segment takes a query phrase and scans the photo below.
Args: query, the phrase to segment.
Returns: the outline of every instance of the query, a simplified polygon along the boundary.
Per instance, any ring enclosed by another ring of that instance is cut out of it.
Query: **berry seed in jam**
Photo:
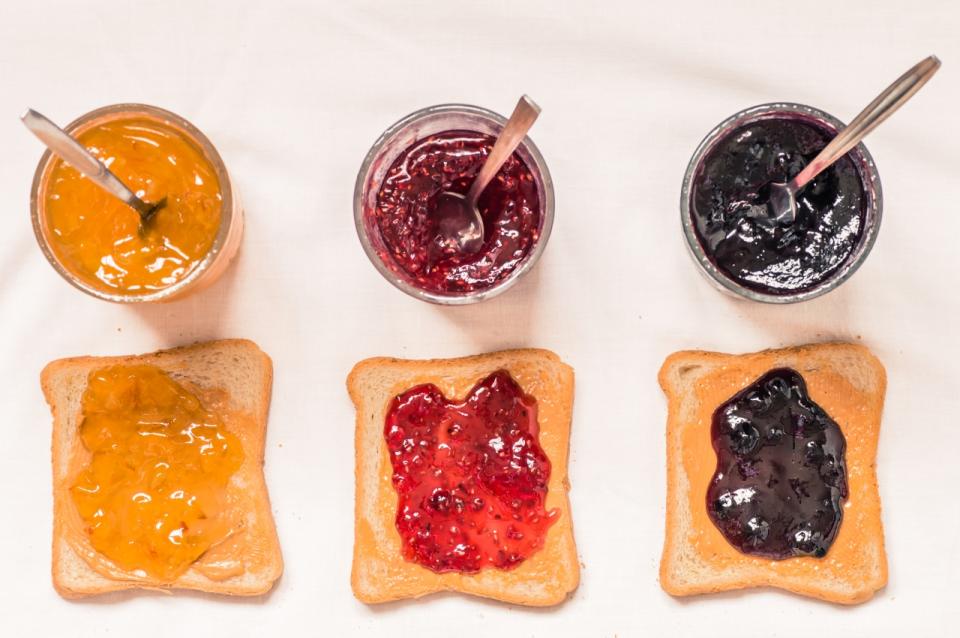
[[[393,483],[399,497],[395,524],[401,537],[404,557],[433,571],[471,573],[490,567],[512,569],[543,547],[547,531],[559,516],[559,510],[546,511],[545,505],[551,465],[539,443],[536,399],[526,394],[508,372],[500,370],[479,381],[462,402],[450,402],[434,384],[415,386],[394,399],[387,412],[384,433],[393,469]]]
[[[779,560],[795,556],[824,557],[834,540],[842,520],[842,501],[848,494],[845,461],[845,439],[838,425],[808,396],[805,383],[800,374],[791,369],[776,369],[769,372],[719,407],[713,415],[711,435],[719,463],[705,498],[708,515],[727,540],[743,553]]]
[[[478,199],[478,207],[484,222],[485,237],[482,249],[473,255],[461,254],[445,246],[438,233],[436,214],[438,195],[445,190],[465,195],[496,141],[494,137],[473,131],[452,130],[435,134],[418,141],[398,156],[389,169],[378,192],[374,209],[368,212],[380,234],[384,248],[380,257],[388,266],[417,287],[430,292],[444,294],[468,293],[493,287],[507,278],[523,263],[538,240],[540,232],[540,203],[538,186],[530,169],[516,152],[509,158]]]
[[[746,123],[726,134],[705,157],[692,185],[691,212],[698,241],[717,268],[736,283],[761,293],[776,295],[787,295],[807,291],[826,281],[851,260],[863,237],[868,198],[857,168],[848,154],[826,169],[797,193],[797,217],[793,223],[774,221],[768,208],[769,184],[792,180],[829,142],[835,135],[812,120],[796,115],[782,114],[776,117]]]

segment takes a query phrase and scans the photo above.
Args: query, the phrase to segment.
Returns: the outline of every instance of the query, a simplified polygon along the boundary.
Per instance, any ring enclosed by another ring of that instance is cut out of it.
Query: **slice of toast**
[[[682,596],[756,587],[774,587],[836,603],[853,604],[868,600],[887,583],[887,566],[875,466],[876,451],[887,378],[882,364],[864,347],[852,344],[828,343],[739,355],[694,351],[678,352],[668,357],[659,372],[659,382],[669,401],[667,432],[667,506],[665,541],[660,568],[660,586],[671,595]],[[716,408],[773,368],[793,368],[804,377],[811,398],[838,423],[846,439],[846,462],[849,494],[844,505],[843,518],[835,540],[824,558],[796,557],[779,561],[742,554],[727,541],[707,515],[706,494],[718,461],[711,442],[711,418]]]
[[[106,357],[81,357],[57,360],[47,365],[41,375],[41,386],[53,415],[52,457],[53,467],[54,517],[52,573],[54,588],[68,599],[127,589],[190,589],[230,595],[257,595],[269,591],[282,572],[283,563],[262,470],[265,438],[272,383],[272,362],[253,342],[242,340],[221,340],[136,356]],[[243,464],[230,478],[226,496],[242,508],[237,530],[226,540],[212,548],[172,583],[160,582],[141,573],[126,572],[94,550],[82,529],[82,522],[69,492],[73,479],[91,455],[80,440],[81,402],[91,371],[115,364],[147,364],[159,367],[222,416],[225,427],[240,440],[244,454]]]
[[[354,556],[351,581],[355,597],[367,604],[421,596],[440,591],[456,591],[523,605],[546,606],[561,603],[579,584],[579,569],[568,494],[567,466],[574,383],[573,370],[550,351],[525,348],[457,359],[416,361],[385,358],[366,359],[357,364],[348,376],[347,387],[356,409],[356,495]],[[538,401],[539,440],[552,465],[546,502],[547,509],[560,509],[559,520],[549,528],[544,546],[510,571],[488,568],[472,574],[434,572],[403,557],[400,536],[394,524],[399,500],[392,482],[392,469],[384,436],[386,412],[393,398],[416,385],[434,383],[449,400],[462,399],[479,380],[500,369],[508,370],[524,391]]]

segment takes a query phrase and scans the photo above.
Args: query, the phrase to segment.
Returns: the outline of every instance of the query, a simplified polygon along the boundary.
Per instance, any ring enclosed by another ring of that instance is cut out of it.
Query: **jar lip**
[[[64,265],[53,252],[43,227],[41,191],[46,185],[46,179],[57,159],[49,149],[45,149],[36,168],[31,188],[31,216],[35,237],[47,260],[63,278],[76,288],[96,298],[116,303],[145,303],[163,301],[177,296],[194,283],[209,269],[226,245],[234,215],[234,194],[231,180],[221,156],[207,136],[188,120],[177,114],[159,107],[138,103],[118,103],[97,108],[78,117],[63,128],[71,134],[90,127],[99,121],[108,121],[131,116],[141,116],[157,120],[181,132],[188,140],[197,145],[216,173],[220,185],[221,207],[220,226],[209,250],[186,277],[162,289],[139,294],[117,293],[105,291],[84,281]]]
[[[700,269],[720,290],[748,300],[774,304],[786,304],[806,301],[828,293],[847,281],[862,265],[875,243],[882,218],[883,199],[880,179],[873,157],[862,142],[850,151],[859,174],[863,190],[868,198],[864,216],[864,233],[860,242],[846,262],[831,276],[809,289],[787,294],[770,294],[752,289],[730,278],[715,265],[698,238],[693,220],[691,200],[694,178],[706,157],[716,144],[740,126],[779,115],[799,115],[810,119],[836,132],[844,128],[845,124],[833,115],[811,106],[788,102],[771,102],[750,107],[737,112],[721,121],[700,141],[689,162],[682,181],[680,205],[682,227],[688,250]]]
[[[530,158],[533,165],[529,167],[533,172],[542,189],[540,231],[537,239],[523,262],[501,282],[487,288],[460,294],[446,294],[425,290],[410,283],[391,269],[384,261],[368,235],[365,220],[365,197],[375,163],[389,143],[400,133],[419,121],[436,116],[451,115],[467,115],[486,120],[498,128],[505,126],[507,118],[491,110],[473,105],[457,103],[445,103],[427,107],[411,112],[387,128],[376,140],[366,155],[358,172],[354,190],[354,222],[359,239],[365,253],[379,273],[392,285],[410,296],[435,304],[446,305],[462,305],[475,303],[497,296],[514,286],[520,278],[530,271],[542,255],[552,230],[555,212],[554,187],[548,167],[540,151],[528,135],[519,146]]]

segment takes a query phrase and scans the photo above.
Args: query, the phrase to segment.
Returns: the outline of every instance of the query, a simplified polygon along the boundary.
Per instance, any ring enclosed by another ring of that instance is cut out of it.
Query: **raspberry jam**
[[[488,567],[511,570],[542,547],[549,527],[558,519],[559,510],[546,511],[545,504],[551,465],[539,443],[536,399],[526,394],[508,372],[500,370],[478,382],[462,402],[450,402],[434,384],[415,386],[394,399],[387,413],[384,432],[393,468],[393,483],[398,494],[396,526],[402,540],[404,557],[436,572],[472,573]]]
[[[845,461],[845,439],[837,423],[809,398],[804,379],[792,369],[777,369],[769,372],[719,407],[713,415],[711,434],[718,461],[706,498],[708,515],[730,543],[744,553],[780,560],[794,556],[824,557],[832,544],[842,520],[842,501],[848,494]]]
[[[792,223],[774,221],[768,208],[769,184],[792,180],[829,142],[835,134],[815,122],[797,115],[781,115],[745,124],[726,134],[706,156],[693,182],[691,212],[698,241],[717,268],[738,284],[764,294],[785,295],[804,292],[826,281],[851,260],[863,236],[868,198],[856,166],[848,155],[829,167],[797,193],[797,217]]]
[[[539,237],[541,216],[538,186],[530,169],[516,152],[509,158],[478,199],[478,207],[483,219],[485,233],[483,247],[474,254],[464,254],[445,246],[438,232],[436,212],[439,194],[446,190],[465,195],[496,141],[492,136],[466,130],[452,130],[435,134],[418,141],[400,154],[390,167],[377,195],[375,208],[367,212],[381,237],[383,246],[380,257],[388,266],[417,287],[430,292],[445,294],[467,293],[490,288],[508,278],[526,259]]]

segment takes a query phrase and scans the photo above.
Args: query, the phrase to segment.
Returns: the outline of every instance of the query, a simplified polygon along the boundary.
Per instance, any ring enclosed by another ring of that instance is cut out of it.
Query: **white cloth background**
[[[944,1],[664,2],[217,2],[164,0],[138,3],[7,1],[0,10],[0,203],[5,222],[0,248],[0,635],[115,635],[608,636],[741,634],[799,636],[830,630],[840,636],[943,635],[960,622],[960,510],[957,506],[960,393],[958,234],[960,4]],[[44,363],[63,356],[137,353],[214,337],[248,337],[274,357],[276,373],[265,468],[287,567],[274,593],[260,600],[234,601],[199,595],[136,595],[85,603],[63,602],[50,587],[50,418],[37,381]],[[663,535],[665,405],[655,375],[666,354],[684,348],[746,351],[830,339],[868,344],[888,366],[889,390],[878,459],[891,584],[869,604],[847,610],[771,590],[676,601],[660,591],[656,577]],[[569,602],[549,611],[535,611],[451,595],[372,608],[354,601],[349,586],[353,517],[353,411],[343,385],[352,364],[367,356],[448,357],[519,346],[550,347],[575,367],[578,379],[569,477],[583,583]],[[876,248],[859,273],[836,293],[796,307],[767,307],[725,298],[704,283],[684,251],[677,212],[681,177],[695,145],[717,122],[743,107],[778,99],[808,103],[848,120],[885,85],[929,52],[941,56],[945,67],[915,99],[867,139],[883,180],[885,215]],[[58,278],[35,245],[29,218],[29,186],[41,148],[16,119],[30,105],[63,124],[94,107],[123,101],[149,102],[185,115],[208,134],[223,154],[246,205],[247,229],[239,260],[213,288],[179,303],[139,308],[115,306],[86,297]],[[525,281],[498,299],[474,307],[440,308],[410,299],[383,281],[359,248],[352,221],[352,189],[360,162],[379,132],[411,110],[457,100],[507,113],[524,91],[544,108],[532,134],[551,168],[556,186],[556,226],[543,260]]]

